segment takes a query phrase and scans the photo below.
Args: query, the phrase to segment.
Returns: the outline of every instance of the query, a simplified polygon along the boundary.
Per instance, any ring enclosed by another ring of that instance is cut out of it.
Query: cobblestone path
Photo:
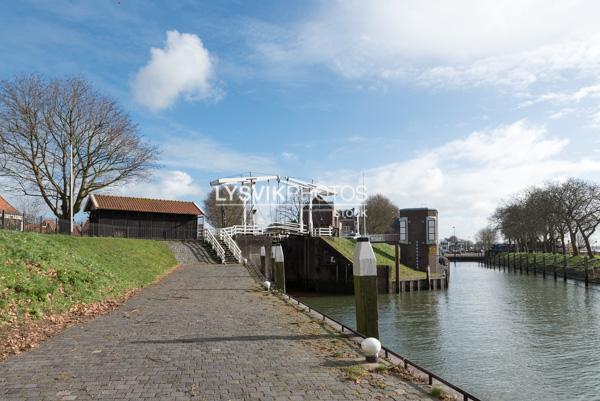
[[[44,343],[38,348],[0,363],[0,400],[253,400],[365,400],[382,399],[411,400],[430,399],[426,394],[393,376],[381,376],[376,382],[365,380],[356,383],[345,378],[344,368],[357,356],[356,348],[337,334],[323,327],[281,300],[259,290],[242,266],[185,265],[157,284],[146,289],[115,311],[70,329]]]

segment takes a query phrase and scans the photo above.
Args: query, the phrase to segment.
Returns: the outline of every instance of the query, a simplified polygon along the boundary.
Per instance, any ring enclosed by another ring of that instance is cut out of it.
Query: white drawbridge
[[[216,229],[209,225],[205,227],[204,237],[211,245],[223,262],[227,259],[228,249],[238,263],[242,263],[242,253],[233,238],[237,235],[297,235],[320,236],[330,236],[334,234],[334,227],[314,227],[313,216],[313,202],[316,197],[328,197],[337,195],[334,190],[324,185],[305,181],[288,176],[272,175],[248,175],[236,177],[221,178],[211,181],[210,185],[215,188],[224,186],[235,187],[244,194],[241,198],[244,210],[240,224]],[[271,221],[264,224],[257,224],[255,217],[256,211],[256,186],[257,182],[276,183],[278,187],[282,185],[294,188],[298,191],[299,212],[297,221]],[[304,222],[304,207],[308,209],[308,222]]]

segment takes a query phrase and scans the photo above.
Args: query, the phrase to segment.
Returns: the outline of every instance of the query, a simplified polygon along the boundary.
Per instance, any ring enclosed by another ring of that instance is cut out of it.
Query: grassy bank
[[[513,260],[516,260],[517,266],[521,257],[524,266],[526,262],[531,267],[535,266],[541,268],[543,267],[544,259],[545,258],[547,268],[551,267],[554,262],[554,258],[556,254],[557,266],[562,269],[563,264],[563,254],[541,253],[534,253],[516,252],[518,253],[510,252],[510,262],[512,267]],[[583,269],[586,257],[586,255],[579,255],[577,256],[567,255],[567,267],[570,269]],[[588,268],[600,269],[600,257],[595,257],[588,260]],[[503,260],[508,257],[509,253],[499,253],[497,257]]]
[[[119,296],[133,289],[144,287],[178,263],[165,243],[154,241],[107,238],[82,238],[57,235],[45,235],[4,231],[0,231],[0,306],[0,325],[21,321],[28,317],[39,317],[50,314],[63,312],[78,304],[85,304]]]
[[[378,265],[388,265],[395,269],[395,250],[393,245],[382,243],[375,243],[377,244],[372,244]],[[356,243],[354,239],[334,237],[323,237],[326,241],[342,254],[352,261]],[[426,274],[415,270],[403,265],[400,265],[400,280],[415,279],[421,279],[426,278]]]

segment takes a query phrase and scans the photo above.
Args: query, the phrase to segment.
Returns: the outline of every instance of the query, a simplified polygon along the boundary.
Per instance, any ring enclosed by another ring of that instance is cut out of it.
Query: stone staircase
[[[219,239],[218,240],[219,244],[221,245],[225,252],[225,259],[224,263],[227,264],[237,264],[238,262],[233,254],[229,248],[223,240]],[[206,243],[207,245],[215,255],[215,259],[218,259],[215,252],[212,249],[208,243]]]

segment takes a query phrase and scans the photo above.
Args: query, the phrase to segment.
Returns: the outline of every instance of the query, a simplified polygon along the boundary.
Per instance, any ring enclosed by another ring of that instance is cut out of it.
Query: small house
[[[0,228],[5,229],[9,229],[23,231],[23,216],[19,213],[17,209],[10,204],[6,199],[0,196]]]
[[[409,208],[399,210],[399,218],[395,224],[399,237],[401,253],[401,263],[414,269],[426,272],[428,265],[432,272],[438,272],[438,266],[438,211],[434,209],[422,208]]]
[[[313,228],[325,228],[332,227],[334,223],[335,210],[333,202],[329,202],[319,195],[317,195],[312,200],[312,214]],[[303,223],[307,225],[309,221],[309,206],[305,205],[303,208]]]
[[[166,200],[109,195],[91,194],[87,201],[84,210],[89,213],[89,221],[86,226],[85,234],[92,236],[101,236],[171,240],[177,240],[198,239],[199,221],[205,214],[194,202],[188,201]]]

